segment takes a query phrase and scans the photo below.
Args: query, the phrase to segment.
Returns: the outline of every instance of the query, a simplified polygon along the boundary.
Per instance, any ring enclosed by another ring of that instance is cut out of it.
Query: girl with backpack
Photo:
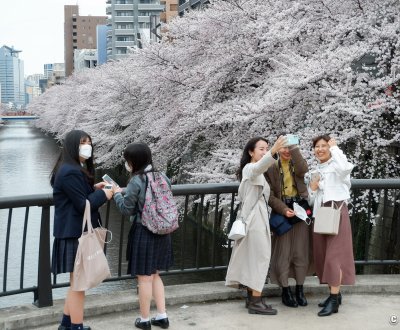
[[[125,166],[130,175],[130,180],[123,196],[121,188],[113,186],[114,195],[114,199],[118,208],[122,214],[130,216],[132,224],[128,237],[127,253],[128,269],[128,273],[138,278],[139,294],[140,316],[135,322],[135,327],[142,329],[151,329],[151,325],[158,326],[164,329],[169,328],[169,321],[166,313],[165,304],[165,297],[163,281],[159,275],[159,270],[168,270],[173,264],[173,259],[171,235],[167,234],[160,235],[152,232],[146,226],[142,224],[142,212],[147,198],[146,192],[149,181],[155,175],[159,175],[170,184],[169,180],[163,173],[155,172],[152,162],[152,155],[148,146],[144,143],[132,143],[127,146],[124,151]],[[154,297],[157,309],[157,315],[150,320],[150,306],[152,297]]]

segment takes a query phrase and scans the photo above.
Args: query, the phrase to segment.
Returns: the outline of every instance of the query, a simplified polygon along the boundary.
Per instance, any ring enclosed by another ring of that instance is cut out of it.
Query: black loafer
[[[164,329],[167,329],[169,326],[169,322],[168,318],[165,318],[157,320],[154,318],[151,319],[151,324],[155,326],[158,326]]]
[[[71,330],[71,326],[68,327],[60,325],[58,328],[58,330]],[[88,326],[83,326],[83,330],[90,330],[92,329]]]
[[[135,326],[138,328],[142,329],[149,330],[151,329],[151,325],[150,321],[143,322],[139,321],[142,319],[138,318],[135,321]]]

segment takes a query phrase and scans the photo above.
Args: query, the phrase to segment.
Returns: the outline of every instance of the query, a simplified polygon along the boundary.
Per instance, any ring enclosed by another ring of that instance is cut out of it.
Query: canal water
[[[54,139],[33,126],[31,121],[11,121],[0,127],[0,197],[5,197],[53,193],[49,182],[49,175],[59,155],[59,147]],[[8,217],[8,210],[0,210],[0,285],[8,290],[18,290],[21,285],[21,265],[22,245],[25,209],[13,209],[10,236],[10,245],[8,254],[7,279],[4,283],[4,269],[5,247]],[[212,250],[212,238],[204,232],[199,235],[194,225],[187,223],[185,233],[179,232],[175,235],[173,240],[176,269],[184,264],[186,268],[195,266],[194,257],[197,253],[199,267],[211,264]],[[36,285],[38,261],[38,250],[41,208],[30,208],[28,226],[27,226],[24,274],[22,278],[22,287],[28,287]],[[119,248],[119,242],[122,236],[125,243],[130,224],[128,220],[123,220],[111,201],[109,229],[114,233],[112,241],[107,248],[107,255],[113,276],[118,273]],[[217,273],[202,273],[165,276],[164,281],[166,285],[195,282],[218,280],[223,280],[224,272]],[[136,280],[121,281],[104,283],[97,288],[90,290],[88,294],[126,289],[136,285]],[[29,304],[33,302],[33,293],[25,293],[0,298],[0,308],[14,305]],[[223,247],[226,242],[218,240],[215,257],[216,265],[227,264],[227,249]],[[66,288],[53,289],[53,299],[65,298]],[[126,275],[125,249],[123,249],[121,273]],[[69,277],[66,273],[57,277],[57,283],[67,282]],[[200,238],[202,248],[198,253],[194,243]],[[51,226],[50,231],[52,234],[52,227],[53,209],[51,209]],[[101,209],[104,220],[106,208]],[[184,250],[180,249],[184,240]]]

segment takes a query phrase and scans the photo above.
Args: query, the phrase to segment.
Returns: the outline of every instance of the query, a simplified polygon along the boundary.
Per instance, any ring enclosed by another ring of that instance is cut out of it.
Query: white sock
[[[157,320],[163,319],[167,318],[167,313],[165,312],[163,313],[157,313],[157,314],[155,318]]]
[[[140,320],[140,322],[147,322],[150,320],[149,316],[148,318],[143,318],[141,315]]]

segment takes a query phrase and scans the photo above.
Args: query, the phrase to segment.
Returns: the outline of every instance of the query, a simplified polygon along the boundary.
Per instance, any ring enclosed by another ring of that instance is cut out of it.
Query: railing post
[[[38,270],[37,285],[37,289],[34,295],[34,304],[38,307],[45,307],[52,306],[53,302],[51,282],[50,255],[50,206],[42,206],[41,226],[40,231],[39,254]]]

